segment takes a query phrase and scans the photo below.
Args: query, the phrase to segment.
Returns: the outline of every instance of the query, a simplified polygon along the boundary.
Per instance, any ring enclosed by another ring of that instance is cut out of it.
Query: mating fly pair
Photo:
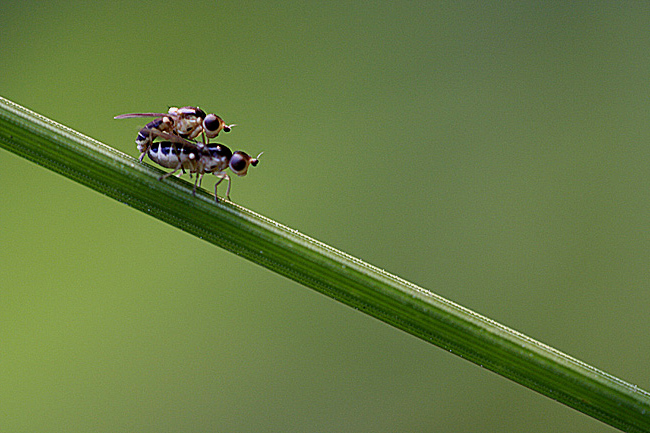
[[[200,185],[204,174],[212,173],[219,178],[215,186],[215,198],[218,202],[217,187],[224,179],[228,180],[226,196],[230,201],[229,196],[231,181],[225,170],[229,168],[240,177],[246,175],[249,165],[257,166],[259,155],[256,159],[241,151],[232,152],[228,147],[222,144],[210,144],[209,139],[217,136],[221,131],[229,132],[234,125],[226,125],[222,118],[214,114],[207,114],[198,107],[171,107],[167,113],[135,113],[116,116],[115,119],[142,117],[157,117],[140,130],[136,138],[136,145],[141,154],[139,160],[143,160],[145,153],[153,161],[164,167],[173,169],[173,171],[162,176],[161,180],[181,171],[196,175],[194,190]],[[203,142],[190,141],[201,135]],[[154,141],[159,137],[164,141]]]

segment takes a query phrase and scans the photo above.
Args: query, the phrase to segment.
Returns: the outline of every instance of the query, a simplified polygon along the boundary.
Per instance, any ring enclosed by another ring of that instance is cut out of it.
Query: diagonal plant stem
[[[160,171],[114,149],[0,97],[0,146],[115,199],[267,268],[499,374],[624,431],[650,432],[650,393],[606,373],[426,290],[229,201],[217,203],[203,189],[193,196],[191,183],[173,177],[163,182],[159,182]]]

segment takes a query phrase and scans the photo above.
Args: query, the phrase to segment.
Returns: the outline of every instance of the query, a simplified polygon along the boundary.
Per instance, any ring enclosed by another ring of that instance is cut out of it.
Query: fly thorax
[[[207,154],[210,156],[206,158],[205,167],[206,167],[205,172],[220,172],[226,170],[228,166],[232,153],[230,149],[226,146],[222,144],[210,144],[207,149]]]

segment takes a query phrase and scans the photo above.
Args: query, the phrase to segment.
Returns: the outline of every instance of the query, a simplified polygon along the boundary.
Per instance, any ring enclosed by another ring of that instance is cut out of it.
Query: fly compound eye
[[[203,124],[205,131],[211,138],[216,136],[223,129],[224,123],[220,117],[213,114],[209,114],[204,118]]]
[[[247,172],[247,171],[251,157],[243,152],[237,151],[232,156],[230,160],[229,165],[232,171],[236,174],[240,176],[244,176]]]

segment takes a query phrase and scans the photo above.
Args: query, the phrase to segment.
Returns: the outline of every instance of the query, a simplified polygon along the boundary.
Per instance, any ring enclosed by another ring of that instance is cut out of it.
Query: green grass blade
[[[296,281],[418,337],[622,430],[650,432],[650,397],[649,393],[441,297],[235,204],[222,202],[216,205],[212,196],[201,190],[193,197],[191,183],[173,177],[163,182],[157,180],[162,172],[99,142],[41,116],[0,97],[0,146],[115,199]]]

